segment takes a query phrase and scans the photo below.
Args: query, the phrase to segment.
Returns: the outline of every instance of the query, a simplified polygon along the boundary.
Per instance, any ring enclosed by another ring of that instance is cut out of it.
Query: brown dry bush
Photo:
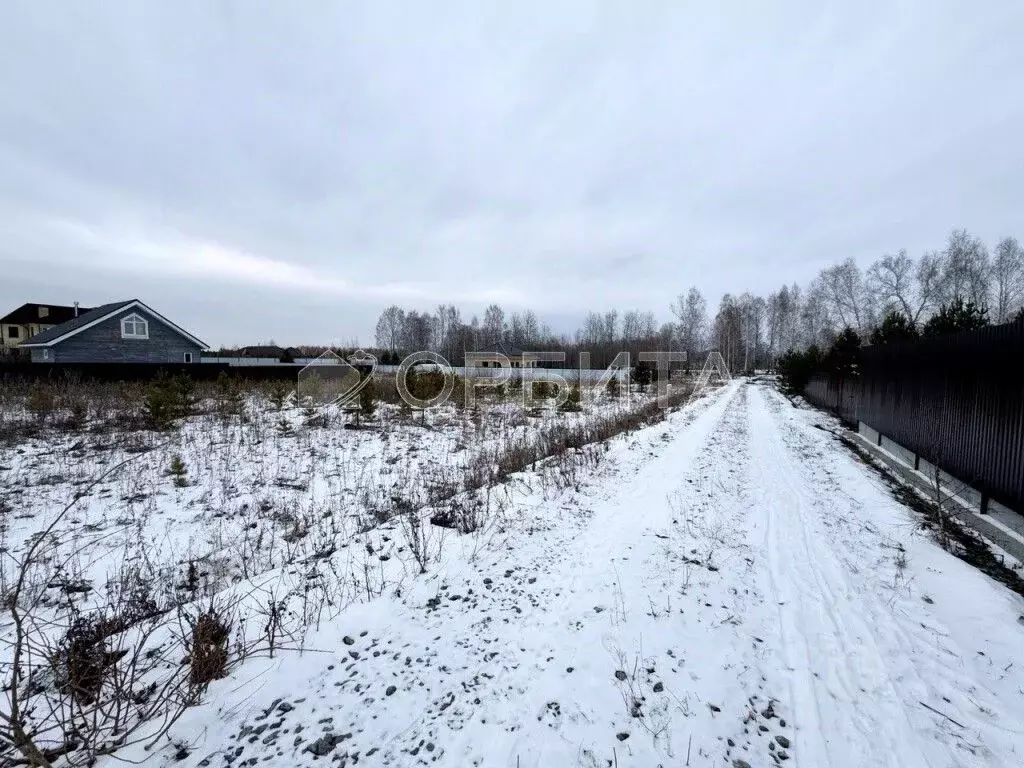
[[[190,669],[190,683],[196,688],[204,688],[214,681],[222,678],[227,674],[228,647],[231,631],[231,622],[223,613],[210,606],[205,612],[189,619],[190,633],[188,661]]]
[[[26,399],[26,408],[36,419],[39,426],[43,426],[56,409],[56,399],[52,385],[44,382],[36,382],[30,390]]]
[[[111,651],[110,636],[124,629],[123,622],[110,620],[99,613],[75,618],[62,640],[54,663],[55,673],[61,692],[70,695],[81,705],[91,704],[99,698],[109,670],[127,652],[122,650]]]

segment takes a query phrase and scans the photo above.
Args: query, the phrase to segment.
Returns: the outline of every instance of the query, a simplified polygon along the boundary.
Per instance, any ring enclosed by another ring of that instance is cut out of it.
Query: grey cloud
[[[713,300],[723,291],[767,291],[783,281],[808,280],[824,263],[851,256],[863,261],[904,246],[914,252],[939,246],[950,228],[963,225],[988,240],[1020,231],[1024,54],[1018,39],[1024,8],[1008,0],[969,6],[951,2],[826,4],[538,3],[499,4],[327,3],[256,5],[242,2],[9,2],[0,9],[0,304],[78,299],[88,304],[137,294],[217,344],[273,337],[283,342],[369,338],[378,309],[391,301],[422,307],[455,300],[470,314],[492,298],[535,307],[543,317],[574,317],[589,308],[645,305],[663,314],[673,294],[697,283]]]

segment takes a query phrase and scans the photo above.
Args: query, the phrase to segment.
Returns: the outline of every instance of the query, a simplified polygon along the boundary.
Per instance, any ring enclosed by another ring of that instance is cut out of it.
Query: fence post
[[[988,514],[989,506],[989,495],[984,492],[981,494],[980,507],[980,514],[984,515]]]
[[[915,471],[919,471],[920,467],[920,455],[916,453],[915,452],[914,459],[914,469]]]

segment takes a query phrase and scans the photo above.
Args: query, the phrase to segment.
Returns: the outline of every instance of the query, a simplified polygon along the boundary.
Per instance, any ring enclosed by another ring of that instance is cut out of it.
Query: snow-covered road
[[[517,517],[483,546],[478,542],[393,596],[355,607],[309,642],[315,652],[280,656],[258,670],[253,662],[212,689],[210,703],[188,713],[172,733],[190,745],[185,765],[297,765],[333,762],[350,765],[541,766],[842,766],[1021,766],[1024,758],[1024,603],[1015,594],[937,548],[877,477],[824,430],[825,416],[795,408],[766,385],[736,382],[649,428],[613,443],[598,475],[554,504],[537,491],[520,491]]]

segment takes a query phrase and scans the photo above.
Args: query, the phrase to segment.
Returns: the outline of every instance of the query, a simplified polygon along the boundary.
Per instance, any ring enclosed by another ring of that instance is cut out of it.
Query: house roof
[[[33,323],[51,324],[56,325],[69,321],[75,318],[76,307],[72,306],[32,303],[26,303],[4,316],[0,318],[0,323],[23,325]],[[40,317],[39,311],[42,307],[48,310],[46,317]],[[88,308],[78,308],[78,315],[92,311]]]
[[[51,347],[109,318],[126,309],[137,307],[143,309],[146,313],[195,343],[203,349],[209,348],[205,343],[170,321],[137,299],[109,303],[96,308],[68,321],[40,333],[20,345],[25,348],[40,347]]]

